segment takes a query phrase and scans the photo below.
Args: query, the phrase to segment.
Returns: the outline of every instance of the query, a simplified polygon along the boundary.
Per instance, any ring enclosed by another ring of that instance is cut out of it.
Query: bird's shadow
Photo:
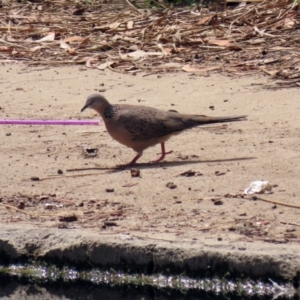
[[[67,170],[68,172],[83,171],[89,171],[93,170],[108,171],[108,173],[119,172],[126,170],[133,169],[131,168],[146,169],[163,168],[190,165],[208,163],[219,163],[228,162],[243,161],[257,159],[256,157],[241,157],[239,158],[220,159],[212,160],[191,160],[169,161],[171,162],[166,161],[157,163],[138,163],[134,165],[130,166],[130,165],[111,167],[101,167],[85,168],[71,169]]]

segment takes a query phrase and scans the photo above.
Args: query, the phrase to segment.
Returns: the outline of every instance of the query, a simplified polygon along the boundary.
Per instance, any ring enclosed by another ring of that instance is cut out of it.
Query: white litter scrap
[[[244,190],[244,194],[255,194],[270,193],[272,192],[272,188],[269,182],[267,181],[254,181],[250,183],[249,187],[248,187]]]

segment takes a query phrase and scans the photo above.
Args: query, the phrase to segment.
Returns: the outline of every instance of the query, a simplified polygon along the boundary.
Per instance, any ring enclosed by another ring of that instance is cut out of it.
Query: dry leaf
[[[86,8],[79,8],[75,10],[75,12],[74,10],[72,14],[75,15],[82,15],[84,13],[85,9]]]
[[[90,38],[88,37],[84,39],[83,39],[79,46],[78,47],[79,49],[84,48],[87,46],[90,40]]]
[[[121,39],[122,41],[123,37],[121,36],[122,35],[116,34],[110,38],[112,39],[110,40],[116,41]]]
[[[174,35],[174,37],[175,41],[174,42],[176,41],[180,43],[181,43],[181,37],[180,30],[178,30]]]
[[[136,51],[125,54],[119,53],[120,58],[125,61],[129,61],[136,60],[143,58],[146,58],[146,52],[142,50],[136,50]],[[160,54],[161,56],[161,53]]]
[[[156,67],[156,68],[161,69],[163,68],[168,69],[182,68],[182,64],[178,63],[171,63],[173,62],[169,63],[162,64]]]
[[[60,47],[67,50],[71,48],[67,43],[62,40],[60,40]]]
[[[203,72],[201,73],[206,72],[216,70],[221,68],[223,66],[221,65],[215,66],[211,66],[200,68],[196,66],[188,65],[186,65],[182,67],[182,70],[186,72]]]
[[[120,68],[127,69],[131,68],[132,64],[130,62],[124,61],[117,61],[113,62],[113,63],[109,65],[110,69]]]
[[[289,29],[293,28],[296,24],[296,21],[292,18],[285,18],[284,21],[284,27],[288,29]]]
[[[30,17],[29,16],[25,16],[19,15],[13,13],[13,14],[8,15],[8,18],[13,19],[30,19]]]
[[[131,47],[130,45],[128,49],[133,51],[138,50],[138,46],[136,45],[131,45]]]
[[[211,39],[206,42],[211,45],[215,45],[219,46],[224,47],[232,46],[231,42],[228,40],[217,40]]]
[[[29,51],[33,52],[37,51],[43,48],[43,46],[36,46],[29,49],[31,50]]]
[[[133,27],[134,22],[133,21],[129,21],[127,24],[127,29],[132,29]]]
[[[270,50],[275,51],[286,51],[294,49],[291,47],[286,47],[278,46],[273,46],[275,47],[271,47]]]
[[[97,66],[97,69],[102,70],[104,70],[115,62],[111,61],[108,61],[106,62],[101,64]]]
[[[265,73],[273,77],[277,76],[277,74],[281,71],[279,70],[268,70],[263,67],[261,67],[261,70]]]
[[[35,41],[36,42],[51,42],[55,40],[55,32],[52,32],[50,33],[46,36],[40,39]]]
[[[68,42],[72,43],[73,42],[81,42],[85,40],[86,39],[80,36],[72,36],[67,38],[66,39],[65,37],[64,42],[68,43]]]
[[[122,36],[122,40],[127,41],[133,44],[135,43],[139,43],[139,40],[135,38],[131,38],[127,36],[123,37]]]
[[[79,64],[83,64],[84,63],[85,64],[89,58],[90,57],[80,57],[76,56],[73,58],[73,62],[74,61]]]
[[[109,25],[110,30],[108,31],[112,31],[118,28],[121,24],[122,23],[116,22],[112,23]]]
[[[213,16],[208,16],[201,18],[201,20],[196,24],[200,25],[203,25],[208,23],[212,20]]]
[[[94,68],[93,64],[96,62],[96,59],[91,57],[88,57],[86,63],[86,67],[90,68]]]
[[[266,42],[264,38],[259,38],[251,40],[250,41],[249,39],[248,44],[255,45],[262,44]]]
[[[74,48],[71,48],[67,49],[67,52],[71,55],[77,55],[77,53],[75,49]]]
[[[0,47],[0,52],[12,53],[14,48],[12,47]]]
[[[161,43],[158,43],[157,46],[161,51],[163,54],[165,56],[171,52],[168,53],[163,47]]]

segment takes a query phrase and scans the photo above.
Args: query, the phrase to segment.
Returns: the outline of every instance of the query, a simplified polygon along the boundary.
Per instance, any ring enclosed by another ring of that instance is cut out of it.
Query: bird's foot
[[[172,153],[174,151],[169,151],[167,152],[161,153],[161,156],[156,160],[150,161],[150,163],[157,163],[163,160],[164,160],[165,156],[168,154]]]
[[[137,165],[136,161],[142,156],[138,154],[132,161],[126,164],[121,164],[116,166],[116,168],[121,169],[128,168],[126,167],[131,167]]]
[[[161,154],[161,156],[165,156],[165,155],[173,153],[172,149],[171,151],[166,152],[162,153],[158,153],[156,154]]]
[[[123,164],[117,165],[116,169],[117,168],[122,168],[120,169],[124,168],[129,167],[136,165],[136,161],[142,156],[142,152],[140,153],[138,153],[131,162],[127,163],[128,164]]]

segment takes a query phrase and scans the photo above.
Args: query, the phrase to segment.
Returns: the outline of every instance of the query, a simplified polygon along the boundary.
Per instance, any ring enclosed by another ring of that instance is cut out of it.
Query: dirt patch
[[[133,76],[92,70],[84,71],[77,67],[44,69],[40,68],[30,69],[19,65],[1,67],[1,119],[92,119],[99,118],[91,111],[79,114],[87,95],[100,90],[113,103],[141,104],[168,110],[175,109],[181,112],[220,116],[248,114],[248,121],[218,126],[209,126],[190,130],[172,139],[166,144],[167,150],[173,150],[164,163],[149,166],[147,162],[156,157],[159,147],[149,149],[140,160],[142,164],[138,166],[141,175],[133,178],[130,170],[113,170],[117,164],[129,162],[134,156],[133,151],[113,141],[108,135],[102,123],[98,126],[0,126],[1,145],[0,152],[1,176],[0,180],[1,192],[0,215],[1,222],[15,228],[21,236],[20,228],[29,225],[34,228],[51,228],[60,234],[63,242],[64,234],[80,231],[83,237],[86,233],[104,236],[117,235],[128,243],[133,239],[159,244],[197,246],[206,241],[221,250],[226,244],[228,251],[247,252],[261,244],[256,250],[272,248],[279,256],[289,249],[298,249],[300,233],[299,209],[244,198],[228,196],[241,193],[251,181],[261,179],[270,180],[274,193],[262,197],[299,206],[299,120],[298,89],[267,91],[261,88],[266,81],[264,77],[231,78],[216,76],[207,77],[189,76],[185,74],[172,74],[162,77],[137,75]],[[99,149],[95,155],[86,155],[86,149]],[[54,246],[59,247],[60,243],[57,239]]]

